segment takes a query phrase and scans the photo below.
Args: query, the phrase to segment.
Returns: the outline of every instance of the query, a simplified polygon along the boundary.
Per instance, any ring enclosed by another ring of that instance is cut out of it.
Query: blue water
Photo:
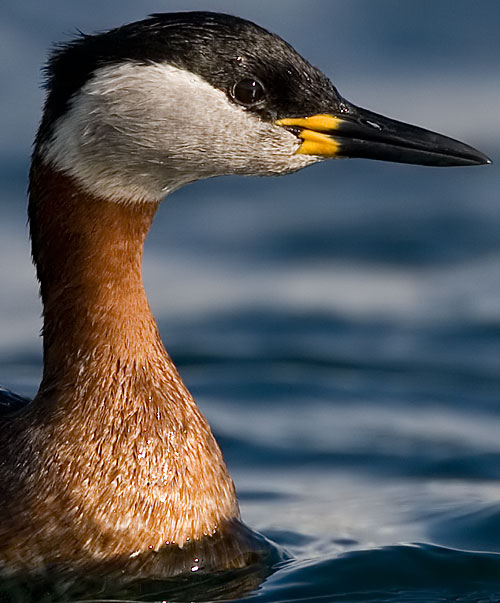
[[[358,161],[323,164],[283,179],[224,179],[198,183],[175,193],[161,208],[146,247],[145,282],[164,341],[218,438],[238,490],[244,521],[286,550],[290,558],[268,572],[145,585],[133,598],[143,600],[345,601],[500,602],[500,201],[499,38],[500,6],[495,0],[472,4],[460,0],[433,2],[314,2],[314,19],[307,1],[248,6],[243,14],[279,31],[338,80],[342,91],[359,104],[463,138],[493,157],[493,167],[441,170]],[[4,40],[12,60],[2,67],[2,81],[10,83],[1,104],[6,136],[0,143],[0,383],[32,397],[40,375],[39,308],[29,254],[24,209],[27,157],[42,98],[35,88],[41,48],[76,26],[97,30],[157,10],[202,7],[235,12],[234,2],[146,2],[142,8],[131,2],[69,9],[62,1],[22,6],[12,0],[4,3]],[[66,594],[49,593],[34,582],[19,588],[3,582],[0,587],[18,600],[68,600]],[[99,591],[84,582],[69,600],[99,599]],[[19,78],[10,78],[11,61],[18,66]]]

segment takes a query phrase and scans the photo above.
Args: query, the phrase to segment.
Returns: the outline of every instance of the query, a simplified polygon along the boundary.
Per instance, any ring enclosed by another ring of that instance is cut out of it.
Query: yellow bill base
[[[322,133],[309,130],[304,130],[298,135],[303,141],[296,153],[301,154],[316,155],[320,156],[333,157],[337,155],[339,148],[339,144],[329,136]]]
[[[298,135],[303,142],[295,153],[329,157],[333,157],[337,155],[339,148],[339,144],[332,138],[324,133],[333,131],[339,127],[343,120],[332,115],[324,114],[319,114],[308,117],[300,118],[287,118],[276,121],[275,124],[283,127],[294,127],[302,129]]]
[[[328,114],[320,114],[302,118],[287,118],[276,121],[276,124],[284,127],[297,127],[310,130],[317,132],[328,132],[336,129],[344,122],[341,118]]]

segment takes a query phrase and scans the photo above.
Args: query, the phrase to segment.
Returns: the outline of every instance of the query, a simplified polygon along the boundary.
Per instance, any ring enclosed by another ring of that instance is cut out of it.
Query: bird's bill
[[[349,105],[347,111],[339,114],[319,114],[306,117],[281,119],[275,123],[295,133],[302,142],[296,153],[332,158],[362,158],[434,166],[464,166],[492,163],[487,156],[468,145],[443,135],[385,117],[364,109]]]

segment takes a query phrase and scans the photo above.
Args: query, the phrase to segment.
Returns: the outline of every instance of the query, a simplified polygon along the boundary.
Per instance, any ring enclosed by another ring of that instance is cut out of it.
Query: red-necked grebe
[[[196,568],[216,569],[246,565],[260,542],[241,522],[235,490],[216,441],[163,346],[143,288],[141,270],[143,243],[162,198],[191,181],[222,175],[285,175],[326,158],[357,157],[439,166],[487,164],[485,155],[455,140],[360,109],[342,98],[330,81],[277,36],[243,19],[205,12],[159,14],[99,35],[83,36],[56,49],[47,66],[47,98],[34,149],[30,176],[29,213],[33,253],[43,304],[44,373],[34,402],[2,419],[0,450],[0,567],[31,570],[45,564],[80,564],[120,560],[166,576]]]

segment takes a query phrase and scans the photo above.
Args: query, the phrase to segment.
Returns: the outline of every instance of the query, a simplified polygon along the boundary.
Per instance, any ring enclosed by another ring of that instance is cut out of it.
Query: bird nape
[[[34,149],[30,174],[29,213],[33,255],[43,304],[44,371],[40,388],[33,402],[1,419],[0,466],[0,567],[10,571],[37,571],[43,567],[111,567],[142,576],[166,577],[185,572],[220,570],[246,566],[267,559],[273,547],[241,522],[234,486],[214,437],[163,346],[143,288],[141,266],[144,241],[160,201],[165,195],[194,180],[228,174],[273,175],[290,173],[326,158],[357,157],[439,166],[488,164],[488,157],[464,143],[360,109],[346,101],[321,71],[311,65],[281,38],[244,19],[207,12],[161,14],[96,35],[84,35],[55,49],[46,69],[47,98]],[[2,394],[1,404],[15,398]]]

